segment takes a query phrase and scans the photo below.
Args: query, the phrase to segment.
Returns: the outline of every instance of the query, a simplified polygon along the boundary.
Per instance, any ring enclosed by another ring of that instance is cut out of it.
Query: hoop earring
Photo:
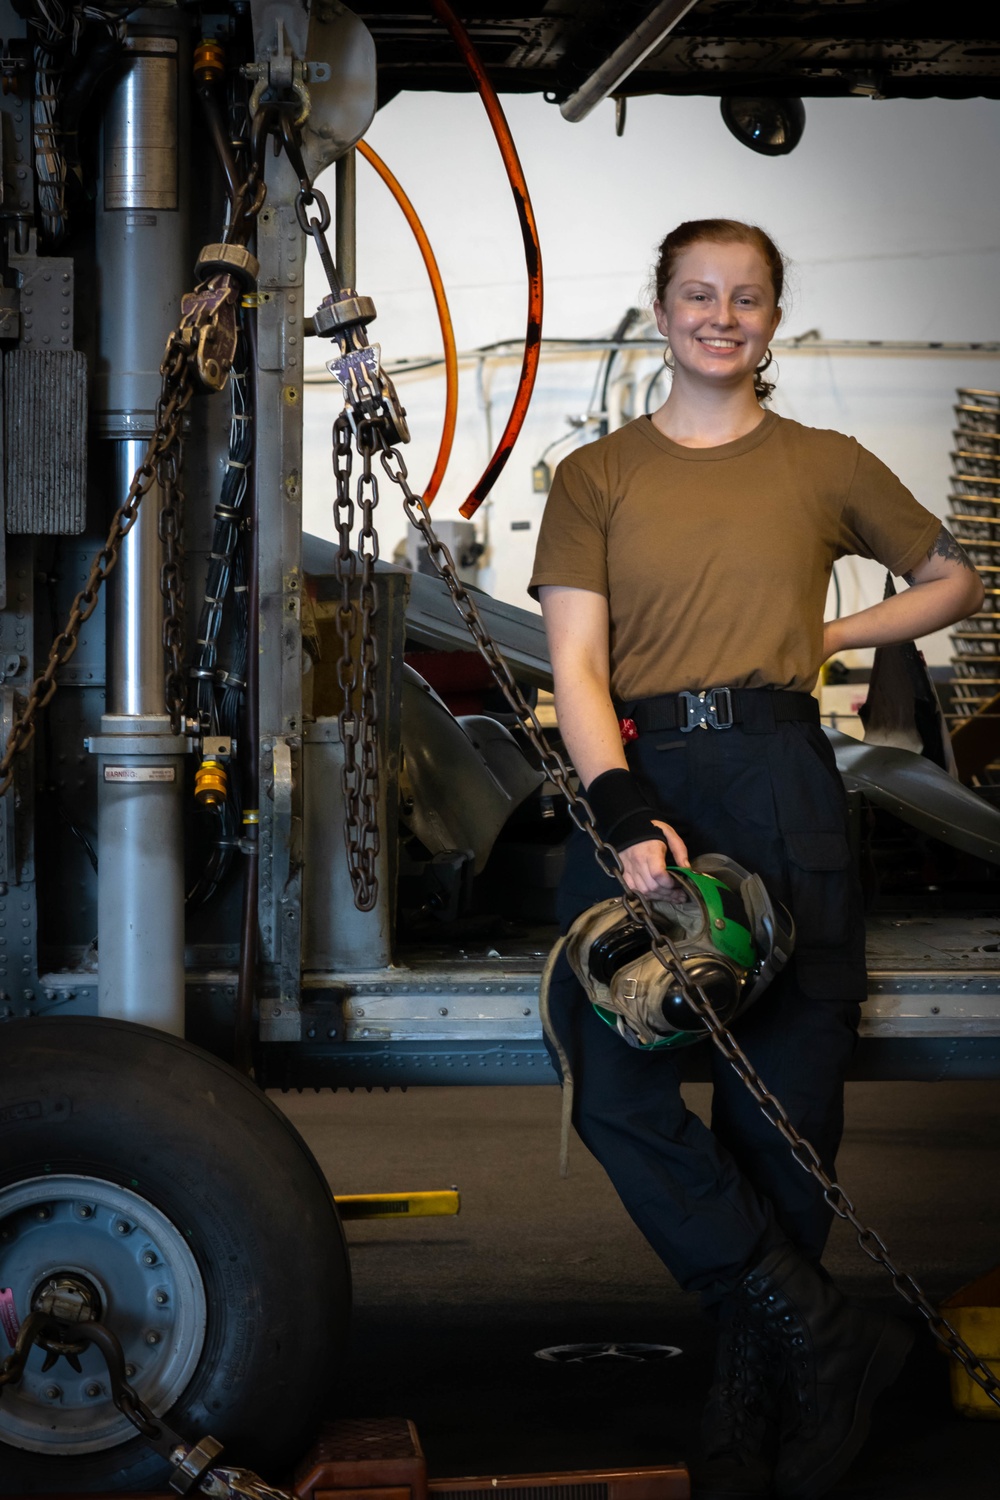
[[[773,353],[769,346],[766,352],[765,356],[761,363],[756,367],[755,374],[760,375],[764,373],[769,368],[773,362]]]
[[[663,350],[662,359],[664,365],[667,370],[673,373],[674,367],[670,359],[671,350],[668,343]]]

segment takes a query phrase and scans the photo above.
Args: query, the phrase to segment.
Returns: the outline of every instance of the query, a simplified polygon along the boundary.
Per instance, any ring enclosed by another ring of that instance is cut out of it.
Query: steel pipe
[[[164,715],[164,652],[162,642],[163,603],[160,591],[162,548],[157,523],[161,496],[158,486],[153,484],[143,501],[136,521],[124,540],[117,567],[111,579],[108,594],[108,712],[117,715]],[[120,502],[126,495],[133,476],[145,453],[145,440],[132,440],[115,443],[115,498]]]
[[[646,17],[575,91],[559,107],[564,118],[573,123],[581,121],[610,94],[655,50],[697,2],[697,0],[661,0]]]
[[[357,200],[356,176],[357,160],[355,148],[351,148],[335,163],[335,259],[342,287],[356,288],[356,222]]]
[[[108,585],[108,688],[101,735],[89,743],[98,760],[98,874],[99,1015],[143,1023],[180,1036],[184,1034],[184,919],[183,766],[189,742],[172,734],[164,703],[163,604],[160,589],[162,547],[157,530],[161,495],[155,483],[144,497]],[[154,427],[164,341],[176,321],[189,267],[180,142],[185,122],[186,71],[181,65],[187,20],[176,16],[164,21],[163,34],[130,36],[104,115],[96,222],[98,285],[98,365],[94,382],[93,415],[97,435],[111,440],[109,511],[123,502]]]

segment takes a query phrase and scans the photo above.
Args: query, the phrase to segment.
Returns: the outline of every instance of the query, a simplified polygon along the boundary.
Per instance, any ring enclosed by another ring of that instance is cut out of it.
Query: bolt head
[[[142,1254],[142,1263],[147,1266],[152,1266],[156,1264],[157,1258],[154,1252],[147,1250]]]
[[[157,1291],[154,1299],[157,1306],[165,1306],[168,1301],[168,1294],[164,1291]]]
[[[149,1330],[145,1336],[145,1341],[147,1345],[152,1346],[158,1345],[161,1340],[161,1336],[156,1330]]]
[[[100,1385],[96,1383],[91,1383],[86,1388],[86,1394],[88,1398],[95,1399],[102,1395],[102,1389]]]
[[[53,1385],[46,1388],[44,1394],[46,1399],[53,1401],[58,1400],[62,1394],[61,1389],[57,1386]]]
[[[120,1235],[126,1235],[131,1232],[131,1226],[127,1221],[120,1219],[115,1222],[115,1232]]]
[[[39,1220],[46,1221],[52,1217],[52,1211],[50,1207],[43,1205],[38,1208],[36,1212],[36,1216]]]
[[[125,1367],[125,1374],[128,1379],[132,1379],[136,1373],[136,1365],[129,1363]]]
[[[94,1209],[91,1205],[83,1204],[78,1208],[78,1216],[82,1219],[88,1219],[94,1216]]]

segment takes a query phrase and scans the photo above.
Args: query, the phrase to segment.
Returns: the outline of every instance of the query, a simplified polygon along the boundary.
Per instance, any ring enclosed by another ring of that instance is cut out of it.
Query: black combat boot
[[[852,1462],[868,1433],[871,1409],[877,1397],[899,1374],[914,1338],[912,1329],[887,1313],[870,1312],[849,1301],[788,1244],[771,1250],[743,1282],[741,1289],[761,1301],[767,1323],[780,1343],[784,1366],[781,1437],[773,1477],[774,1494],[784,1500],[816,1500],[834,1486]]]
[[[701,1426],[701,1453],[692,1466],[692,1500],[742,1500],[770,1495],[778,1432],[778,1390],[781,1368],[780,1348],[764,1317],[763,1302],[744,1285],[722,1302],[715,1370]]]

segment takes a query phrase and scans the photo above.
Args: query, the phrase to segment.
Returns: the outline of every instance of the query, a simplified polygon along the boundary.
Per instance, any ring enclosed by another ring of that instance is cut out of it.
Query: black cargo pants
[[[845,796],[831,748],[818,723],[778,723],[765,711],[753,727],[650,732],[628,746],[628,763],[662,817],[682,834],[690,856],[719,851],[762,876],[772,896],[790,908],[798,928],[794,960],[732,1029],[760,1075],[831,1172],[843,1129],[843,1078],[856,1043],[859,1004],[867,995],[860,885],[848,854]],[[732,1068],[708,1040],[714,1086],[711,1130],[689,1111],[681,1098],[677,1066],[670,1051],[643,1052],[630,1047],[596,1015],[563,958],[554,976],[550,998],[551,1020],[568,1056],[575,1080],[574,1126],[610,1177],[630,1215],[681,1286],[712,1302],[734,1286],[774,1242],[786,1235],[810,1260],[819,1261],[833,1216],[813,1179],[793,1159],[785,1141],[767,1121]],[[583,909],[619,890],[597,865],[587,837],[573,833],[558,902],[563,932]]]

